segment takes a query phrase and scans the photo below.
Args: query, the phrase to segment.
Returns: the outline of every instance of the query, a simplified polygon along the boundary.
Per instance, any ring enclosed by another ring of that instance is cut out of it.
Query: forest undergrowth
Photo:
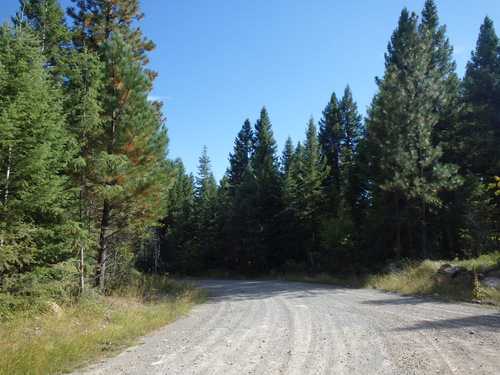
[[[178,284],[167,278],[159,278],[154,284],[153,277],[144,276],[129,285],[104,296],[97,294],[90,294],[71,304],[59,306],[55,301],[46,301],[44,308],[40,303],[36,309],[20,311],[0,322],[0,374],[51,374],[68,372],[97,361],[102,358],[116,353],[133,344],[141,337],[170,323],[188,312],[190,308],[206,299],[206,292],[188,283]]]

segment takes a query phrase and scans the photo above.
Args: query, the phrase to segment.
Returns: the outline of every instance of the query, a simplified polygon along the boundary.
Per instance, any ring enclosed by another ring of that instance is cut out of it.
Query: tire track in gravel
[[[210,322],[199,321],[200,327],[197,333],[196,327],[190,327],[190,330],[186,330],[184,334],[188,339],[188,345],[180,360],[176,362],[177,366],[181,368],[196,367],[196,373],[203,374],[208,374],[212,373],[211,357],[218,355],[221,357],[224,365],[229,368],[238,362],[236,356],[240,347],[249,340],[254,331],[251,329],[256,323],[254,318],[258,311],[262,310],[261,302],[253,303],[241,299],[238,304],[231,303],[227,300],[222,299],[211,303],[217,306],[222,306],[222,309],[218,309],[218,314],[211,317]]]
[[[210,301],[191,310],[187,316],[142,340],[143,345],[134,347],[114,358],[109,359],[78,374],[94,375],[133,374],[200,374],[286,374],[293,375],[318,374],[497,374],[500,367],[500,315],[499,310],[441,302],[420,297],[406,296],[380,292],[301,283],[214,280],[195,282],[200,286],[209,288],[214,296]]]
[[[355,290],[345,296],[344,302],[353,306],[359,313],[368,316],[379,327],[386,342],[391,348],[394,356],[400,358],[396,363],[401,374],[425,374],[429,373],[462,374],[498,374],[500,367],[500,346],[499,342],[500,326],[500,315],[498,310],[444,302],[416,296],[404,296],[388,293],[376,293],[366,290]]]

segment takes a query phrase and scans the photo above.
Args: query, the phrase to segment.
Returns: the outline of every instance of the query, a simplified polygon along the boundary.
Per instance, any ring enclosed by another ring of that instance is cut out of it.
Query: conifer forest
[[[148,53],[156,47],[135,25],[143,17],[137,0],[73,0],[73,7],[64,11],[57,0],[21,0],[19,11],[0,28],[0,304],[15,307],[17,295],[65,292],[75,297],[88,288],[108,290],[126,282],[137,272],[179,275],[206,275],[214,271],[230,275],[262,275],[280,272],[320,272],[343,275],[375,272],[400,259],[465,259],[500,250],[500,42],[491,19],[485,17],[463,78],[458,76],[445,26],[440,24],[434,0],[426,0],[420,15],[403,9],[388,43],[383,76],[376,78],[377,88],[365,119],[360,115],[351,87],[325,98],[321,120],[304,119],[304,140],[287,140],[279,155],[271,120],[265,106],[253,125],[243,113],[224,177],[215,181],[207,148],[200,150],[198,172],[188,175],[181,160],[168,158],[167,126],[161,103],[148,98],[158,73],[148,69]]]

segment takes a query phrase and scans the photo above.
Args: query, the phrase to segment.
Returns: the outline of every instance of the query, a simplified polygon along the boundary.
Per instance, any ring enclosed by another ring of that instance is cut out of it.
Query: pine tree
[[[312,116],[306,129],[306,138],[302,152],[298,149],[297,160],[295,163],[297,170],[297,184],[298,190],[296,206],[297,206],[297,215],[300,219],[304,235],[304,248],[311,266],[314,266],[315,254],[319,253],[320,236],[319,232],[320,222],[320,213],[325,196],[322,183],[328,174],[328,168],[321,154],[321,147],[318,140],[316,128]]]
[[[300,192],[298,184],[299,174],[302,167],[303,148],[299,141],[295,149],[291,137],[288,137],[284,146],[281,158],[281,168],[282,190],[281,194],[283,207],[278,220],[282,235],[280,241],[285,252],[284,256],[288,262],[294,261],[299,262],[305,260],[303,243],[304,241],[303,228],[300,220],[297,203]]]
[[[99,217],[98,266],[96,280],[97,286],[103,286],[106,272],[106,261],[110,250],[116,261],[127,263],[130,256],[130,243],[137,234],[160,219],[164,211],[165,191],[171,183],[169,166],[165,158],[168,142],[166,131],[155,107],[148,101],[147,96],[151,86],[151,81],[138,62],[134,60],[132,48],[127,44],[119,33],[114,33],[110,40],[102,45],[100,55],[106,66],[105,73],[105,84],[101,99],[103,108],[101,135],[94,141],[92,154],[88,154],[86,158],[85,180],[91,182],[88,186],[88,194],[95,210],[94,217]]]
[[[465,105],[464,117],[466,146],[464,156],[471,171],[486,182],[491,183],[500,169],[500,153],[498,145],[500,141],[500,41],[494,30],[493,22],[490,18],[486,17],[481,27],[475,50],[472,54],[471,58],[466,67],[466,71],[463,83],[463,96],[462,100]]]
[[[351,257],[357,235],[354,224],[354,217],[359,228],[361,224],[363,215],[360,211],[362,198],[364,194],[364,187],[363,178],[356,163],[359,159],[357,154],[357,150],[362,128],[361,117],[357,112],[357,106],[353,99],[350,87],[346,86],[342,99],[338,101],[334,92],[323,114],[320,124],[319,140],[322,148],[322,153],[330,170],[329,174],[323,183],[326,189],[326,205],[323,205],[321,232],[322,244],[324,252],[322,255],[323,263],[332,266],[339,267]]]
[[[357,149],[361,135],[362,127],[362,118],[357,111],[357,105],[352,96],[352,93],[348,85],[345,89],[343,96],[339,104],[340,120],[339,119],[342,136],[339,148],[339,154],[338,156],[340,168],[339,174],[341,198],[344,200],[351,211],[355,211],[361,194],[359,177],[356,172],[356,157]]]
[[[94,203],[91,198],[91,188],[92,182],[86,179],[88,174],[86,170],[89,156],[98,151],[99,141],[103,133],[101,114],[103,110],[100,102],[101,98],[100,92],[103,88],[104,66],[96,53],[90,53],[87,49],[80,52],[70,55],[68,59],[68,68],[65,74],[67,83],[63,85],[64,103],[64,111],[66,115],[66,126],[72,137],[72,144],[75,149],[77,156],[69,165],[68,172],[78,193],[79,207],[74,219],[80,222],[80,229],[78,237],[75,242],[80,248],[80,265],[79,269],[81,276],[80,286],[82,293],[85,286],[85,279],[87,275],[87,268],[85,258],[85,251],[96,247],[97,236],[89,223],[93,222],[94,208]]]
[[[216,248],[215,249],[216,239],[217,203],[217,185],[211,169],[211,165],[206,146],[204,146],[202,154],[199,159],[198,172],[195,185],[194,218],[196,250],[197,255],[195,258],[198,263],[195,268],[201,269],[201,267],[206,267],[214,264]]]
[[[41,266],[51,265],[66,259],[74,254],[71,243],[74,239],[71,234],[76,229],[75,223],[68,214],[72,209],[71,192],[68,179],[63,172],[72,155],[68,147],[69,137],[64,127],[64,118],[59,95],[48,74],[38,41],[29,28],[19,26],[13,29],[5,23],[0,29],[0,153],[0,188],[2,193],[0,215],[0,274],[11,273],[21,270],[30,270],[34,265]]]
[[[325,180],[326,184],[327,201],[331,202],[327,209],[322,210],[320,232],[322,252],[321,254],[322,262],[328,268],[341,268],[349,262],[352,262],[352,254],[356,237],[357,237],[353,219],[355,213],[359,219],[361,215],[358,211],[360,198],[363,192],[360,176],[356,169],[355,163],[357,154],[357,150],[361,129],[361,117],[357,112],[357,106],[353,99],[350,87],[346,86],[342,99],[338,101],[334,93],[324,113],[324,117],[320,122],[321,127],[319,138],[322,145],[323,154],[327,157],[327,164],[330,169],[329,177]]]
[[[278,241],[279,235],[279,228],[276,224],[277,216],[281,210],[281,184],[279,176],[279,163],[276,155],[277,149],[266,108],[261,109],[260,117],[255,125],[252,157],[250,163],[250,173],[243,183],[241,194],[243,200],[241,207],[246,209],[246,218],[248,238],[248,255],[250,267],[261,272],[261,267],[276,267],[282,260],[282,256]]]
[[[492,20],[486,17],[480,29],[476,47],[466,67],[466,72],[462,84],[462,102],[464,107],[462,113],[462,141],[464,146],[460,155],[463,161],[462,165],[464,170],[477,177],[481,186],[473,188],[475,193],[483,191],[481,199],[487,204],[477,205],[478,198],[470,197],[468,202],[467,227],[470,234],[475,233],[477,252],[484,249],[498,248],[500,228],[500,197],[488,189],[488,185],[495,184],[500,166],[500,152],[498,146],[500,142],[500,40],[496,34]]]
[[[432,143],[434,128],[439,120],[439,113],[436,109],[436,103],[446,105],[449,100],[449,94],[444,84],[449,73],[441,65],[436,63],[436,47],[433,43],[435,35],[424,23],[418,26],[418,17],[404,9],[399,20],[398,27],[393,34],[386,56],[385,73],[383,79],[378,79],[379,92],[374,98],[367,123],[369,139],[372,145],[371,153],[374,157],[371,164],[376,168],[372,175],[377,187],[393,196],[396,227],[396,257],[401,256],[401,201],[415,200],[420,226],[420,241],[421,255],[424,259],[428,257],[426,215],[429,204],[439,205],[438,191],[444,188],[452,188],[459,182],[454,178],[456,170],[452,165],[440,163],[441,147]]]
[[[110,255],[114,257],[114,265],[129,264],[132,257],[131,250],[141,233],[149,233],[149,227],[154,224],[164,215],[165,193],[171,182],[171,164],[165,159],[168,141],[161,113],[161,103],[147,101],[147,94],[152,90],[152,81],[157,75],[144,67],[148,61],[146,53],[154,48],[154,43],[143,37],[139,28],[133,28],[133,22],[141,20],[144,15],[140,12],[137,0],[104,1],[100,0],[74,0],[77,9],[72,8],[67,11],[74,20],[74,42],[79,50],[98,54],[105,66],[104,86],[100,89],[99,101],[102,107],[100,129],[96,129],[95,135],[100,134],[96,139],[92,139],[92,146],[85,158],[86,199],[91,202],[94,209],[92,216],[96,220],[95,225],[99,233],[96,281],[97,286],[103,286],[106,269],[106,261]]]
[[[229,167],[226,173],[227,181],[223,185],[221,182],[221,194],[226,194],[227,194],[226,212],[222,213],[221,220],[225,220],[221,225],[223,234],[224,252],[224,258],[228,266],[233,269],[241,266],[244,262],[243,242],[246,235],[246,212],[242,205],[246,202],[245,182],[251,178],[250,161],[251,155],[253,151],[253,131],[249,120],[246,118],[235,140],[233,153],[229,155]]]
[[[460,84],[457,74],[455,73],[456,65],[453,59],[453,49],[446,35],[446,25],[440,25],[436,6],[434,0],[426,0],[422,15],[422,19],[418,30],[422,33],[427,33],[434,47],[432,63],[444,78],[439,88],[446,92],[447,102],[435,101],[435,111],[439,113],[439,117],[433,129],[433,144],[440,147],[442,154],[440,158],[440,163],[460,163],[464,160],[459,154],[460,135],[459,116],[461,112],[460,103]],[[430,239],[434,238],[434,247],[442,252],[446,256],[456,256],[453,249],[457,250],[459,246],[457,244],[461,235],[463,211],[463,192],[456,190],[441,190],[438,194],[441,204],[430,211],[429,220],[431,230],[435,233],[430,233]]]
[[[327,202],[324,208],[329,212],[337,212],[339,203],[341,191],[340,182],[340,147],[343,136],[340,122],[341,116],[338,100],[335,93],[332,93],[330,100],[324,110],[322,119],[319,122],[319,133],[318,138],[321,145],[322,153],[329,168],[329,174],[325,180],[325,186],[328,192]]]
[[[161,269],[166,271],[180,273],[192,270],[193,259],[196,259],[196,254],[194,240],[194,217],[195,185],[194,176],[186,174],[184,166],[181,160],[178,159],[174,161],[174,183],[171,189],[167,190],[167,197],[166,201],[167,205],[165,217],[161,220],[163,233],[162,245],[160,251],[160,259]]]

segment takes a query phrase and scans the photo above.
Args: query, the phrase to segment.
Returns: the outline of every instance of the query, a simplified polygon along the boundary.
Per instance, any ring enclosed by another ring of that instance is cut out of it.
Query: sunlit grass
[[[42,314],[34,315],[28,312],[21,314],[10,320],[0,324],[0,374],[50,374],[71,371],[80,366],[94,362],[103,356],[111,354],[132,344],[140,337],[171,322],[188,311],[195,304],[203,301],[206,297],[206,293],[189,285],[179,286],[168,280],[160,280],[160,287],[154,288],[150,280],[144,280],[129,288],[125,288],[112,296],[91,298],[74,305],[65,307],[60,311],[49,310]]]
[[[498,268],[498,253],[487,255],[475,259],[467,260],[411,262],[403,262],[397,270],[374,275],[341,277],[335,277],[324,273],[312,276],[303,274],[290,274],[280,275],[279,279],[286,281],[296,281],[375,289],[403,294],[414,294],[429,295],[439,298],[466,301],[474,301],[484,303],[492,303],[500,307],[500,290],[492,287],[487,287],[477,284],[471,287],[463,287],[448,283],[439,284],[434,281],[434,277],[438,269],[444,264],[448,263],[464,267],[477,273],[485,273],[490,270]]]
[[[442,261],[426,261],[417,266],[409,266],[398,272],[391,272],[383,275],[371,276],[366,279],[365,287],[404,294],[424,294],[446,299],[456,299],[466,301],[479,301],[483,303],[489,302],[500,306],[500,290],[490,287],[479,286],[463,287],[448,283],[439,284],[433,281],[434,276],[441,265],[448,262]],[[450,262],[465,267],[464,262]],[[478,288],[480,291],[481,296],[478,296]],[[485,265],[480,265],[483,269]]]

